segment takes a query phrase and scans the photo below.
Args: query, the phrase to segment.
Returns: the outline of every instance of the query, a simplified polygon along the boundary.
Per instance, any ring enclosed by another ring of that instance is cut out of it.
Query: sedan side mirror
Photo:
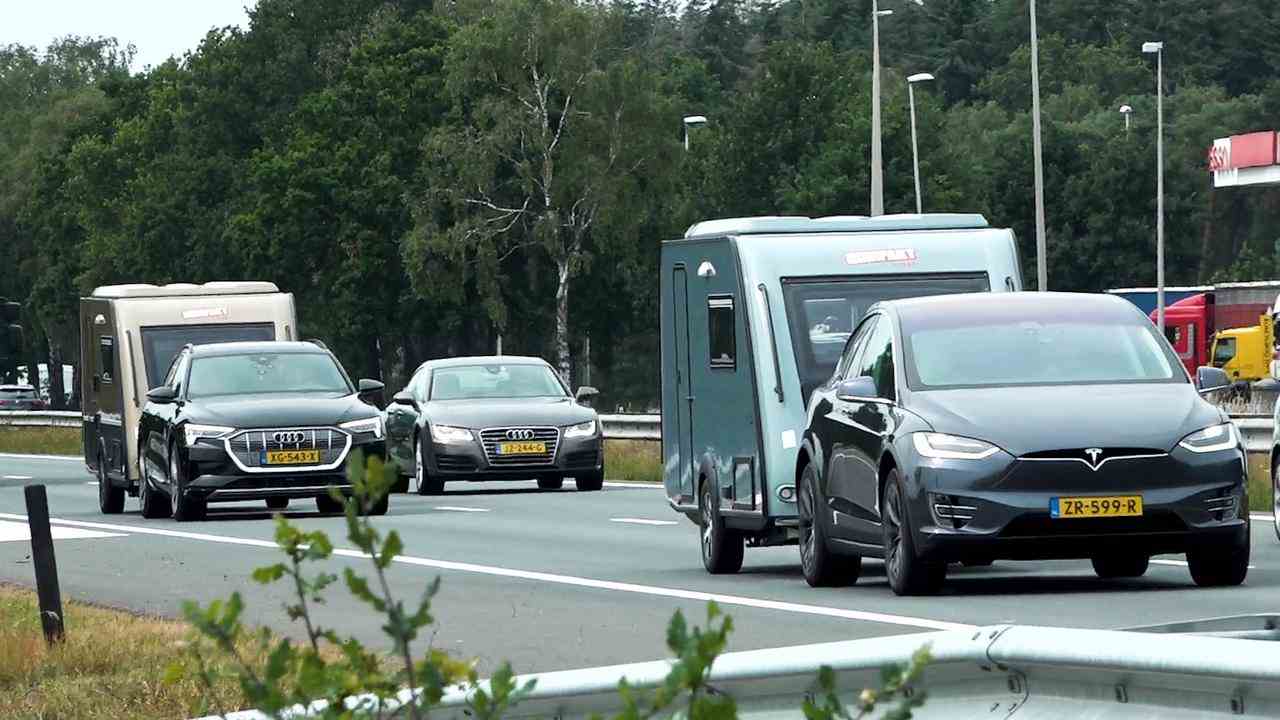
[[[359,379],[358,384],[359,394],[365,394],[383,390],[385,386],[383,382],[371,379]]]
[[[160,386],[147,391],[146,396],[149,401],[164,404],[174,402],[177,398],[177,392],[175,388],[167,386]]]
[[[402,405],[412,407],[416,407],[417,404],[412,394],[408,391],[402,390],[394,395],[392,398],[392,404]]]
[[[589,405],[593,402],[595,397],[599,395],[599,392],[596,388],[588,386],[581,386],[576,393],[575,398],[580,404]]]
[[[836,392],[837,399],[843,401],[857,401],[877,398],[878,392],[873,379],[867,375],[845,380],[838,385]]]
[[[360,379],[358,382],[358,392],[359,396],[363,401],[376,407],[382,410],[384,403],[384,399],[383,390],[385,386],[382,382],[371,379]]]
[[[1231,382],[1226,372],[1219,368],[1208,366],[1200,366],[1196,372],[1196,386],[1199,393],[1203,395],[1226,389],[1231,386]]]

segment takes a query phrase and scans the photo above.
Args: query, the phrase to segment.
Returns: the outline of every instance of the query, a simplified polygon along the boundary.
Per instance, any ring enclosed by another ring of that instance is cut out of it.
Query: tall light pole
[[[689,131],[690,127],[701,126],[707,124],[707,117],[699,115],[685,116],[683,119],[683,126],[684,134],[683,138],[684,150],[688,152],[689,146]]]
[[[1119,112],[1124,116],[1126,134],[1128,134],[1130,129],[1130,117],[1133,110],[1131,106],[1126,103],[1119,108]]]
[[[914,98],[914,85],[918,82],[932,81],[935,77],[928,73],[919,73],[907,77],[909,96],[914,182],[916,209],[917,214],[922,214],[922,199],[919,164],[916,117]]]
[[[1035,0],[1029,1],[1030,20],[1031,60],[1033,103],[1033,142],[1037,256],[1037,289],[1042,292],[1047,291],[1047,270],[1043,176],[1043,168],[1040,115],[1040,98],[1038,74],[1038,47]]]
[[[1165,329],[1164,273],[1164,201],[1163,192],[1164,188],[1163,141],[1163,94],[1162,69],[1163,41],[1143,43],[1142,50],[1143,54],[1155,54],[1157,58],[1156,86],[1157,94],[1157,325],[1162,336]]]
[[[884,212],[883,189],[880,106],[880,70],[878,28],[879,17],[891,15],[893,10],[878,10],[878,0],[872,0],[873,69],[872,88],[872,125],[870,203],[870,216],[880,216]]]

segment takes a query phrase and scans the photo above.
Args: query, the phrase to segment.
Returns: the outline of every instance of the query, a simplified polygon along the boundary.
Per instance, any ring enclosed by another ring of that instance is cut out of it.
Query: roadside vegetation
[[[661,483],[663,478],[662,472],[661,443],[650,441],[620,440],[605,440],[605,457],[606,479],[612,481]]]
[[[82,434],[79,428],[51,427],[32,427],[0,426],[0,453],[9,453],[51,455],[82,455]]]

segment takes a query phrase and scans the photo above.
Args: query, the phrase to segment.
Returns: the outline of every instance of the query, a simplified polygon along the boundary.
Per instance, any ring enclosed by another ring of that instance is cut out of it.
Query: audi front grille
[[[347,433],[336,428],[284,428],[243,430],[233,434],[224,440],[225,447],[235,462],[243,471],[261,473],[330,470],[340,466],[351,446],[351,438]],[[300,464],[269,466],[263,461],[267,451],[319,450],[319,462],[312,464]]]
[[[550,465],[554,463],[561,433],[557,427],[505,427],[481,430],[480,435],[486,458],[491,467],[510,467]],[[531,443],[543,443],[546,452],[539,453],[499,454],[499,445],[507,443]]]

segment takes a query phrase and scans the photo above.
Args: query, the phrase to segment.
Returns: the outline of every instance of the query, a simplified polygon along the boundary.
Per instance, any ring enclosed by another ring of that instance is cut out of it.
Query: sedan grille
[[[351,443],[349,434],[335,428],[278,428],[239,431],[226,439],[226,447],[238,464],[246,471],[277,472],[335,468],[345,457]],[[267,463],[267,453],[274,451],[296,451],[318,451],[318,461],[304,464],[274,465]]]
[[[559,430],[554,428],[503,427],[482,430],[480,434],[487,461],[491,467],[528,466],[550,465],[554,463],[559,442]],[[543,452],[524,452],[504,453],[500,452],[500,446],[523,445],[527,446],[531,444],[541,444]]]

